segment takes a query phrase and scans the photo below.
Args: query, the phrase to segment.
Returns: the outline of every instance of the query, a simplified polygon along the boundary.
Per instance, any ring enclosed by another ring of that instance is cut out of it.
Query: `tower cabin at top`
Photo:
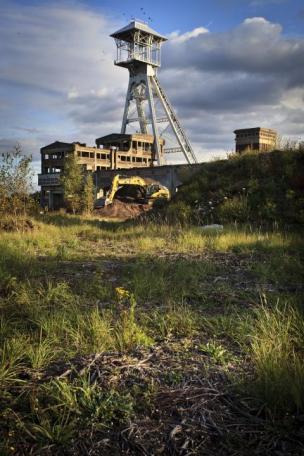
[[[131,65],[143,63],[148,64],[154,67],[160,67],[161,63],[160,59],[161,53],[161,44],[168,39],[161,35],[148,26],[146,23],[136,20],[126,26],[111,35],[115,40],[117,47],[117,57],[115,61],[115,65],[131,68]],[[143,65],[142,70],[148,69],[149,68]]]

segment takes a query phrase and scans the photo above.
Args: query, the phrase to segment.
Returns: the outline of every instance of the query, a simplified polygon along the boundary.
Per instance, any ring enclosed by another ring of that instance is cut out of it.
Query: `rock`
[[[216,231],[223,231],[224,228],[223,225],[217,224],[212,224],[208,225],[205,225],[201,227],[203,231],[213,230]]]

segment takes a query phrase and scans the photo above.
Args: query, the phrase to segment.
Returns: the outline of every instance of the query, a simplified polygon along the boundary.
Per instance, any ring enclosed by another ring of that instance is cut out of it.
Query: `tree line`
[[[34,173],[32,166],[32,157],[24,154],[20,145],[18,143],[11,151],[5,152],[0,155],[0,216],[9,215],[15,217],[24,216],[39,211],[39,192],[33,193],[33,184],[32,184]],[[87,214],[91,213],[94,207],[94,200],[95,190],[92,175],[81,168],[78,164],[75,156],[72,154],[66,157],[65,162],[64,170],[60,178],[60,182],[63,189],[66,209],[74,214],[79,213],[83,213]]]

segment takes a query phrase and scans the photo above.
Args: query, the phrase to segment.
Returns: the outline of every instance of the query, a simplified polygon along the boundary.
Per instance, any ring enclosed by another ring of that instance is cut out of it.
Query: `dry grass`
[[[303,411],[303,320],[301,311],[303,242],[297,234],[254,230],[249,227],[228,227],[222,232],[203,232],[201,228],[151,223],[107,223],[95,219],[58,215],[48,216],[35,222],[34,230],[24,233],[0,232],[0,359],[1,453],[6,454],[83,454],[87,451],[112,454],[150,454],[155,447],[164,454],[181,454],[183,446],[196,455],[208,447],[209,454],[244,454],[242,448],[256,448],[259,442],[260,454],[266,451],[301,451],[297,431]],[[268,297],[261,306],[260,295]],[[284,437],[289,429],[290,441]],[[244,435],[249,436],[245,446]],[[284,414],[288,405],[289,415]]]

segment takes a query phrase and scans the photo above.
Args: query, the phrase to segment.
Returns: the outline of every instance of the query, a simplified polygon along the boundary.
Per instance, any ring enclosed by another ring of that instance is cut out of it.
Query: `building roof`
[[[97,137],[96,142],[100,142],[104,141],[105,142],[109,142],[117,140],[124,140],[124,139],[128,140],[136,137],[136,138],[140,137],[144,140],[152,140],[154,136],[147,134],[143,134],[139,133],[129,134],[113,133],[98,138]]]
[[[100,142],[102,141],[109,142],[113,140],[126,139],[126,140],[131,138],[132,135],[128,134],[125,134],[113,133],[97,138],[96,138],[95,142]]]
[[[146,23],[138,20],[133,20],[126,26],[122,28],[110,35],[111,37],[121,39],[127,41],[131,38],[130,33],[134,31],[135,30],[139,30],[146,33],[154,36],[162,40],[162,41],[166,41],[167,39],[166,37],[160,34],[147,25]]]
[[[41,150],[52,149],[62,147],[69,147],[73,146],[73,143],[69,143],[58,141],[56,141],[48,145],[41,148]]]
[[[275,130],[267,128],[259,127],[254,127],[252,128],[245,128],[234,130],[235,135],[236,134],[242,132],[251,132],[251,133],[263,131],[266,132],[270,132],[274,134],[278,134],[277,133]]]

